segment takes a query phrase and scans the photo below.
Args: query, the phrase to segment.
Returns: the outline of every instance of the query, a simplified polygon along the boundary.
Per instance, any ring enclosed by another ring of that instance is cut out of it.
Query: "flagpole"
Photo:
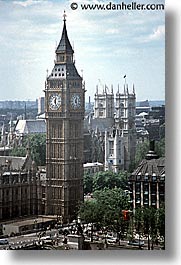
[[[124,75],[125,83],[125,89],[126,87],[126,75]]]

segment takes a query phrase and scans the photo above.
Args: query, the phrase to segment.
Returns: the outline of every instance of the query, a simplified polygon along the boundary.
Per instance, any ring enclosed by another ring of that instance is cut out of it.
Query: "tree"
[[[118,173],[115,173],[111,171],[107,171],[105,172],[100,172],[93,174],[86,173],[84,176],[84,192],[85,194],[95,192],[93,191],[101,190],[105,188],[107,188],[111,189],[116,187],[121,188],[124,190],[127,189],[128,184],[127,183],[127,173],[126,171],[122,171]]]
[[[18,147],[16,147],[11,150],[10,155],[13,156],[23,157],[26,156],[26,148],[22,146]]]
[[[150,242],[151,244],[151,249],[155,248],[154,247],[154,243],[157,243],[160,236],[164,239],[165,239],[165,213],[164,208],[154,209],[156,208],[150,207],[148,208],[137,208],[135,212],[134,219],[134,223],[137,233],[145,235],[148,239],[148,249],[150,249]]]
[[[99,215],[99,205],[97,201],[95,200],[88,200],[90,201],[85,201],[85,202],[81,204],[79,211],[79,214],[80,218],[88,223],[92,223],[101,221],[100,220]]]
[[[117,188],[111,189],[105,188],[104,190],[100,191],[96,191],[94,194],[95,199],[98,201],[101,213],[101,219],[100,223],[101,227],[106,227],[108,231],[109,230],[114,231],[120,234],[120,230],[124,235],[124,231],[126,227],[125,222],[122,217],[122,211],[126,209],[128,210],[130,206],[129,202],[129,199],[126,193],[121,188]]]
[[[46,135],[44,134],[37,134],[33,135],[27,136],[27,138],[25,138],[25,146],[29,145],[31,152],[32,157],[36,164],[39,165],[45,165],[46,161]]]
[[[86,173],[83,178],[84,192],[85,194],[92,193],[93,189],[93,175],[88,173]]]
[[[164,157],[165,155],[165,138],[163,138],[159,141],[156,141],[155,144],[155,151],[158,155],[160,157]]]
[[[131,165],[131,169],[133,170],[133,168],[137,167],[141,161],[145,158],[146,155],[149,150],[149,141],[145,141],[145,142],[138,144],[136,148],[135,161],[135,165]],[[159,141],[155,141],[155,151],[158,156],[161,157],[165,156],[165,138],[163,138]]]
[[[146,141],[145,142],[138,144],[136,148],[135,161],[135,167],[137,167],[141,161],[145,158],[146,155],[149,150],[149,143],[150,142]]]
[[[127,185],[127,172],[121,171],[123,172],[115,173],[111,171],[107,171],[105,172],[100,172],[96,173],[93,177],[93,191],[101,190],[105,188],[107,188],[112,189],[116,187],[119,188],[126,189]]]
[[[164,204],[162,207],[158,209],[157,214],[157,227],[160,239],[163,239],[163,249],[165,249],[165,209]]]
[[[24,137],[22,147],[17,147],[12,149],[11,154],[11,155],[16,156],[25,156],[26,154],[26,148],[29,147],[30,149],[32,159],[34,160],[37,165],[45,165],[46,161],[46,135],[42,134],[35,134],[33,135],[28,135]]]
[[[86,222],[92,222],[99,224],[99,226],[103,229],[109,230],[110,229],[118,233],[120,232],[121,228],[123,228],[122,210],[129,209],[129,205],[130,205],[128,201],[129,199],[124,191],[120,188],[115,188],[111,189],[105,188],[102,190],[97,190],[93,195],[93,200],[87,201],[84,202],[80,207],[79,212],[80,218]]]

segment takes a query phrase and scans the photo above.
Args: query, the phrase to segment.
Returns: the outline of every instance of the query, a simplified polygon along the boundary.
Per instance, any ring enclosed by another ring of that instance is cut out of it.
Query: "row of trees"
[[[158,244],[158,242],[161,242],[163,246],[162,246],[164,250],[165,248],[165,209],[164,204],[162,207],[158,209],[150,207],[151,208],[140,208],[136,209],[135,214],[133,217],[134,226],[135,230],[139,235],[139,236],[143,236],[147,237],[148,241],[148,249],[152,249],[154,248],[154,244]]]
[[[94,174],[86,173],[84,176],[83,182],[84,184],[84,192],[85,194],[94,192],[95,191],[103,190],[105,188],[112,189],[116,187],[118,187],[122,189],[123,190],[127,189],[128,185],[127,181],[127,177],[128,173],[125,171],[120,171],[119,173],[115,173],[110,171],[106,171],[102,172],[99,172]]]
[[[162,242],[164,249],[165,245],[165,211],[164,206],[158,209],[154,208],[140,208],[136,209],[134,214],[130,211],[128,211],[129,214],[127,219],[123,216],[123,212],[130,209],[129,196],[120,188],[116,188],[110,189],[106,188],[102,190],[94,192],[93,200],[87,200],[80,206],[79,213],[80,218],[87,223],[92,223],[96,224],[97,228],[105,232],[112,231],[117,233],[118,240],[126,238],[130,240],[134,238],[135,234],[139,234],[139,238],[144,237],[148,238],[148,249],[153,249],[155,244]]]
[[[165,213],[164,206],[159,209],[151,208],[137,208],[133,214],[130,207],[130,197],[129,195],[127,177],[128,173],[123,171],[117,174],[112,172],[106,171],[108,172],[99,172],[93,175],[87,173],[84,177],[84,193],[93,193],[92,199],[86,201],[80,205],[79,212],[79,217],[87,223],[92,223],[96,224],[97,228],[103,230],[104,232],[111,231],[116,232],[118,239],[126,238],[130,239],[134,238],[136,232],[141,238],[143,236],[148,238],[148,249],[153,249],[154,244],[157,244],[161,237],[164,245],[165,239]],[[123,211],[124,213],[126,209],[130,213],[127,220],[123,215]]]
[[[105,188],[102,190],[98,191],[98,190],[94,192],[93,198],[92,200],[88,200],[86,201],[80,206],[79,213],[80,218],[88,223],[96,223],[99,229],[115,231],[115,232],[119,233],[121,226],[123,229],[122,210],[127,209],[129,209],[129,204],[128,199],[124,191],[120,188],[115,188],[111,189]]]

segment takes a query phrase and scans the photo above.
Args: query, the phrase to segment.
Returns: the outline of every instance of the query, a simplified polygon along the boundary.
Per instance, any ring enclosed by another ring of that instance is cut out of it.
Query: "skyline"
[[[134,11],[96,10],[71,10],[70,5],[73,1],[49,0],[28,0],[22,1],[0,1],[0,22],[2,26],[2,32],[0,38],[0,73],[1,87],[4,89],[0,100],[33,100],[43,95],[44,85],[48,69],[50,74],[54,64],[55,48],[60,41],[63,25],[63,12],[66,11],[66,21],[69,40],[74,48],[75,60],[75,64],[79,73],[83,76],[86,86],[86,102],[90,95],[93,102],[96,86],[106,85],[110,88],[112,84],[115,94],[119,83],[121,93],[123,91],[124,77],[125,73],[130,91],[132,91],[133,82],[136,90],[137,101],[144,100],[165,100],[165,16],[164,11]],[[77,3],[109,3],[109,1],[82,1],[78,0]],[[139,3],[150,3],[149,1],[143,0]],[[159,3],[164,3],[164,0],[160,0]],[[156,0],[150,2],[156,4]],[[127,4],[131,1],[123,1]],[[119,1],[112,1],[117,4]]]

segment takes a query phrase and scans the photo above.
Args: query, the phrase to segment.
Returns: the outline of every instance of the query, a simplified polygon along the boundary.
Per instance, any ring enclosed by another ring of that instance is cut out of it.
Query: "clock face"
[[[79,109],[81,106],[81,96],[78,94],[73,94],[71,97],[71,107],[74,109]]]
[[[58,110],[61,105],[61,97],[58,93],[54,93],[50,95],[49,100],[49,106],[51,110]]]

